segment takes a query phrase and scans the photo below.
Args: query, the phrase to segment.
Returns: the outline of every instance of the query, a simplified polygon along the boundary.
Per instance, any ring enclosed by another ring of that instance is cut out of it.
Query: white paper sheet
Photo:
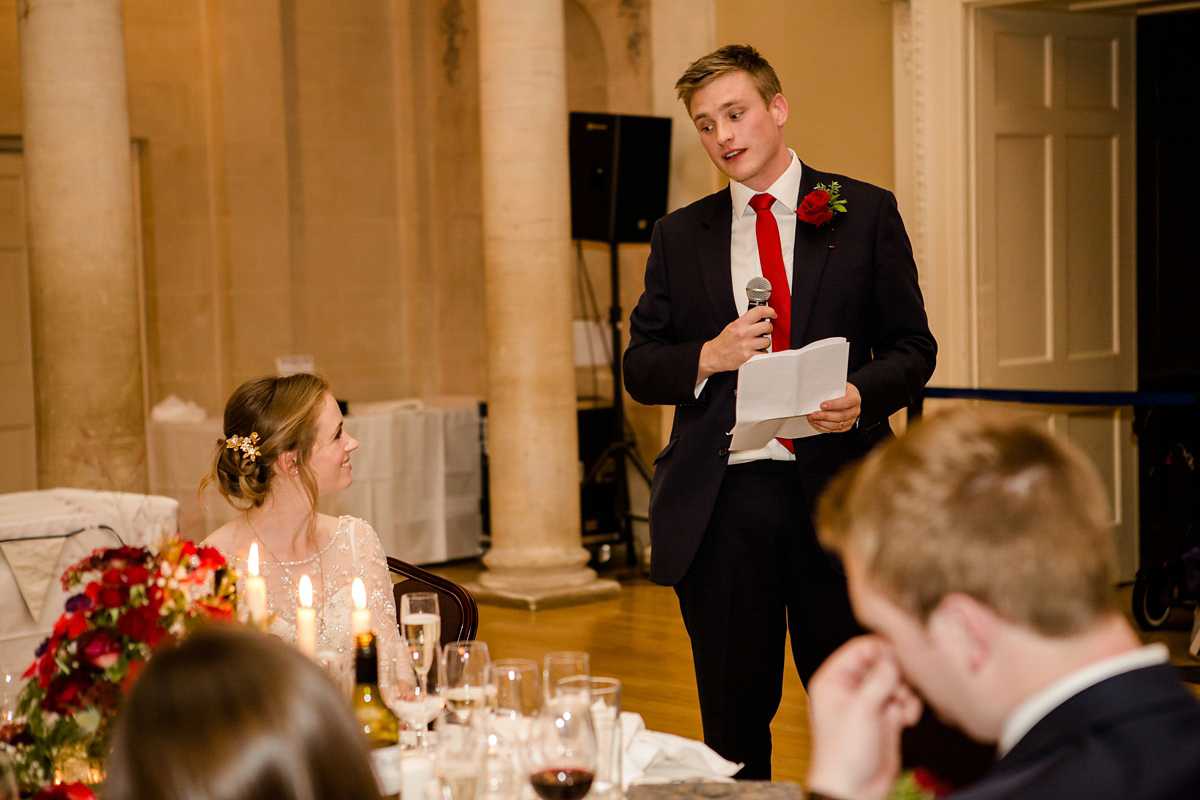
[[[847,375],[849,344],[845,338],[833,337],[814,342],[803,348],[755,356],[739,368],[736,409],[736,420],[730,450],[735,451],[753,450],[764,446],[774,438],[801,438],[819,433],[808,424],[807,415],[819,409],[821,402],[844,396]]]

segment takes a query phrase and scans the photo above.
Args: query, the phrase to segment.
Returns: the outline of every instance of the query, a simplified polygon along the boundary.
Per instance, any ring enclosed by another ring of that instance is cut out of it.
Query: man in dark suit
[[[837,479],[822,499],[818,524],[823,542],[843,553],[857,618],[876,633],[849,641],[825,662],[809,684],[814,744],[809,780],[810,797],[874,800],[885,797],[898,772],[900,731],[920,714],[919,692],[940,716],[980,741],[995,742],[1001,758],[981,781],[951,796],[960,800],[1173,800],[1200,796],[1200,706],[1179,679],[1161,643],[1144,647],[1112,602],[1116,573],[1106,492],[1095,470],[1082,454],[1032,422],[959,409],[922,422],[866,458],[852,473]]]
[[[629,392],[639,402],[677,406],[669,442],[658,456],[650,498],[651,579],[675,588],[692,645],[705,741],[725,758],[746,764],[740,778],[770,778],[770,724],[781,698],[785,639],[790,628],[795,663],[805,682],[825,657],[856,631],[840,567],[818,547],[810,517],[826,479],[890,434],[888,416],[916,399],[932,372],[937,348],[928,327],[911,248],[891,192],[803,165],[783,140],[789,108],[773,69],[752,47],[727,46],[694,62],[675,85],[713,162],[730,180],[730,187],[662,218],[654,228],[643,294],[633,313],[623,371]],[[770,345],[779,350],[841,335],[850,342],[846,396],[826,402],[808,419],[817,436],[772,442],[759,450],[730,452],[738,367]],[[772,282],[770,306],[747,308],[746,281],[762,275]]]

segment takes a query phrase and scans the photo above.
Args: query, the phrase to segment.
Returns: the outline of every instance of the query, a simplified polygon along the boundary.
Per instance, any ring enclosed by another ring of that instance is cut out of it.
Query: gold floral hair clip
[[[257,445],[260,435],[256,432],[252,432],[249,436],[245,437],[233,436],[226,440],[226,449],[238,450],[253,463],[261,453]]]

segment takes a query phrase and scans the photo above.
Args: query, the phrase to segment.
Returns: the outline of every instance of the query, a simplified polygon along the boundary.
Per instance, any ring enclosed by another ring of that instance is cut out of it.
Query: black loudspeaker
[[[649,242],[654,223],[666,213],[670,160],[671,118],[571,112],[569,126],[569,143],[572,238],[605,242]]]

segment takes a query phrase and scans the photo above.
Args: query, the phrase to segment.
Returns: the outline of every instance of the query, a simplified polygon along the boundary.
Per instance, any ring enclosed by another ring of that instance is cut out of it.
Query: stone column
[[[39,485],[145,491],[146,471],[131,152],[121,0],[18,0],[25,184],[26,188]]]
[[[479,0],[485,286],[492,550],[483,558],[488,569],[472,589],[480,601],[537,609],[617,596],[617,582],[597,579],[580,540],[580,506],[572,329],[568,148],[563,0]]]

